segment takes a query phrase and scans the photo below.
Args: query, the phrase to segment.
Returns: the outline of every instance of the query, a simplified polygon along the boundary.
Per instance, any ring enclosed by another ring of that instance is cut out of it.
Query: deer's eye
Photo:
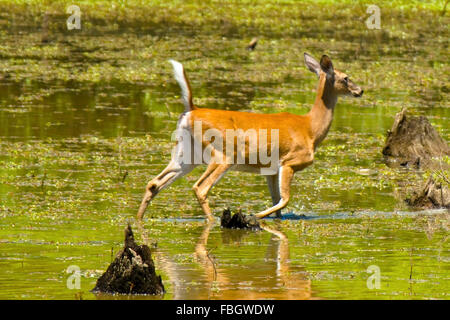
[[[348,84],[348,77],[345,77],[343,80],[345,84]]]

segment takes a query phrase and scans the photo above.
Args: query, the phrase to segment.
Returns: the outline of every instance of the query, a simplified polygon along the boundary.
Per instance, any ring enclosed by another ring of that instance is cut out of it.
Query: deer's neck
[[[332,123],[333,117],[334,108],[336,104],[337,100],[337,95],[333,91],[332,85],[326,81],[326,75],[322,72],[319,79],[319,85],[314,105],[310,111],[309,116],[311,120],[311,125],[312,137],[314,141],[314,149],[321,143],[326,136]]]

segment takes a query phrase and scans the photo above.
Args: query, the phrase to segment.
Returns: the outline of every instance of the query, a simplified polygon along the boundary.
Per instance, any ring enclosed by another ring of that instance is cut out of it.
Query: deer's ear
[[[320,70],[320,64],[311,56],[307,53],[304,53],[304,57],[305,63],[309,70],[312,72],[316,73],[317,76],[319,76]]]
[[[334,73],[334,70],[333,65],[330,58],[326,55],[323,55],[320,61],[320,66],[323,71],[328,74],[330,74]]]

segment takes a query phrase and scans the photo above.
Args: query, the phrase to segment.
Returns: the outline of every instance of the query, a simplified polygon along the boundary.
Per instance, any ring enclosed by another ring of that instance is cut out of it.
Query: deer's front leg
[[[279,179],[279,175],[277,174],[275,175],[267,175],[266,177],[268,186],[271,196],[272,200],[272,204],[274,205],[278,204],[281,198],[280,194]],[[279,211],[276,211],[276,217],[281,217],[281,210],[277,210]]]
[[[255,216],[260,219],[280,210],[286,206],[289,200],[290,196],[290,185],[292,178],[294,174],[294,170],[288,166],[280,167],[278,175],[279,175],[280,187],[279,185],[281,199],[279,201],[276,205],[257,214]]]

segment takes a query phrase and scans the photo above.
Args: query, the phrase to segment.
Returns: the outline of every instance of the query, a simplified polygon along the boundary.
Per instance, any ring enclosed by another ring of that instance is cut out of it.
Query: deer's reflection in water
[[[273,226],[263,225],[263,232],[270,233],[270,240],[266,243],[258,243],[258,247],[262,246],[266,248],[265,256],[254,256],[259,252],[253,252],[249,258],[241,253],[234,256],[232,252],[245,248],[247,239],[254,231],[222,229],[212,222],[206,222],[195,246],[193,257],[194,263],[185,263],[175,262],[175,256],[162,248],[155,249],[153,257],[156,263],[157,273],[163,273],[169,281],[165,285],[169,298],[176,299],[293,299],[297,300],[311,299],[311,284],[307,274],[302,267],[292,265],[289,258],[289,243],[288,239],[281,229]],[[223,254],[216,254],[217,247],[208,248],[208,242],[212,230],[218,231],[222,239],[222,245],[233,249],[231,253]],[[140,229],[145,238],[146,231],[141,225]]]

